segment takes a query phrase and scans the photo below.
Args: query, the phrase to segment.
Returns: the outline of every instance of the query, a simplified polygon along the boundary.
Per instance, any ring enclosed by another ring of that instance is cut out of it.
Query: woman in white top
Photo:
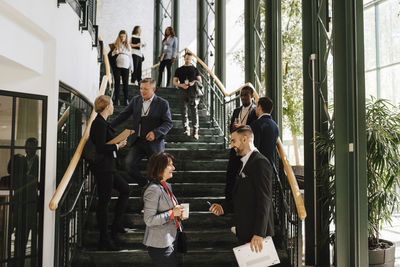
[[[131,50],[127,39],[127,35],[125,30],[121,30],[119,33],[117,38],[115,42],[115,47],[112,53],[113,56],[118,55],[116,59],[116,67],[114,75],[115,83],[114,102],[116,105],[120,105],[119,96],[120,82],[120,78],[122,75],[123,90],[124,96],[124,100],[123,105],[129,105],[128,97],[128,93],[129,73],[132,73],[133,69],[133,64],[131,54]]]
[[[141,30],[140,26],[135,26],[132,32],[132,37],[130,41],[130,46],[132,49],[132,53],[133,67],[134,71],[132,75],[131,76],[131,83],[135,83],[136,80],[138,83],[141,81],[142,71],[142,62],[144,59],[141,49],[144,45],[141,41]]]

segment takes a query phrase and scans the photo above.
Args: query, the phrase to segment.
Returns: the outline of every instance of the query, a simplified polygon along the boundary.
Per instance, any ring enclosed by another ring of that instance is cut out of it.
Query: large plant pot
[[[394,267],[395,261],[395,246],[392,242],[385,240],[380,239],[381,242],[387,243],[390,247],[385,249],[380,248],[372,250],[369,250],[369,266],[372,267]]]

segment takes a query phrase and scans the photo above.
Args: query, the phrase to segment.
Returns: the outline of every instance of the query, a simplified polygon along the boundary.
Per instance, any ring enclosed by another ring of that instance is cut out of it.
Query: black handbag
[[[183,253],[187,253],[187,244],[186,235],[183,231],[181,227],[179,227],[177,231],[176,244],[177,253],[178,252]]]

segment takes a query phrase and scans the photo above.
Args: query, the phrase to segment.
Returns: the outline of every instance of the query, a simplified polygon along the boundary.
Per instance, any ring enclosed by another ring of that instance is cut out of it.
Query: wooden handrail
[[[49,208],[53,211],[57,209],[59,202],[65,191],[69,183],[78,163],[80,159],[85,145],[89,137],[91,125],[96,116],[95,110],[93,109],[91,114],[86,128],[75,152],[65,172],[63,177],[56,190],[49,204]],[[99,92],[99,95],[104,95],[107,85],[111,83],[111,76],[109,63],[106,51],[103,45],[103,52],[106,69],[106,75],[103,76]],[[65,121],[68,117],[70,113],[68,108],[64,113],[58,122],[58,127],[63,124],[62,118]],[[101,38],[98,39],[101,40]]]
[[[50,209],[54,211],[58,208],[58,204],[66,189],[69,183],[79,161],[81,157],[83,149],[88,139],[90,131],[91,125],[96,116],[95,110],[93,109],[86,128],[76,150],[68,166],[66,171],[53,196],[49,204]],[[103,95],[106,89],[108,83],[109,78],[105,75],[103,77],[99,93],[99,95]]]
[[[284,152],[282,144],[279,138],[278,138],[277,142],[277,146],[278,150],[280,156],[284,167],[293,196],[295,203],[298,215],[298,216],[301,220],[305,219],[307,215],[303,199],[295,176],[292,168]]]

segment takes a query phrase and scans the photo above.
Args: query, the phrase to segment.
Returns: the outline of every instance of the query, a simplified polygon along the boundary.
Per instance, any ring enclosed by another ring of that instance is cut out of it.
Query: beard
[[[241,150],[238,148],[234,148],[236,155],[237,156],[241,156]]]

